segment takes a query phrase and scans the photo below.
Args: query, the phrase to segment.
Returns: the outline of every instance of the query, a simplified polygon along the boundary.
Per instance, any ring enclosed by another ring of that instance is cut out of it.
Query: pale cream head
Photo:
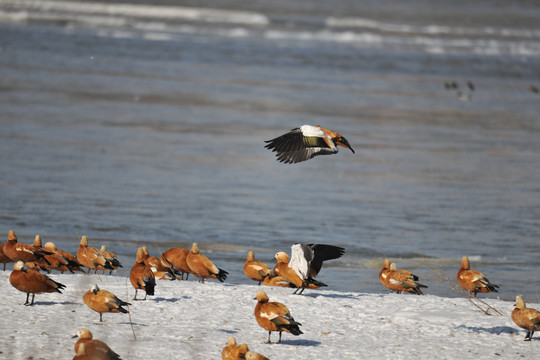
[[[257,292],[256,297],[257,301],[260,302],[268,302],[269,300],[268,296],[267,295],[264,291],[261,290]]]
[[[284,252],[279,252],[275,254],[275,259],[279,262],[289,263],[289,256]]]
[[[516,305],[515,303],[516,308],[522,310],[520,309],[525,309],[526,307],[525,303],[522,297],[522,295],[517,295],[516,298]]]

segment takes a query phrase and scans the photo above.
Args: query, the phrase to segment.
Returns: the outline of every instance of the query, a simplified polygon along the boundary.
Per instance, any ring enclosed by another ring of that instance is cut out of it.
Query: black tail
[[[112,260],[108,260],[113,267],[123,267],[119,261],[120,260],[114,259],[110,259]]]
[[[56,291],[60,293],[63,293],[59,290],[62,290],[66,288],[66,286],[65,285],[55,281],[49,278],[49,280],[50,280],[57,286]]]
[[[149,295],[153,296],[156,283],[155,282],[155,278],[151,278],[148,276],[144,278],[143,281],[145,285],[145,291],[147,295]]]
[[[312,284],[320,287],[327,286],[326,284],[316,280],[311,277],[308,277],[305,281],[306,286],[309,286],[307,285]]]
[[[292,322],[294,323],[286,324],[288,325],[283,325],[282,328],[286,329],[292,334],[297,336],[304,333],[299,329],[299,327],[300,323]]]
[[[224,282],[226,280],[228,273],[227,271],[218,268],[219,271],[216,277],[220,282]]]

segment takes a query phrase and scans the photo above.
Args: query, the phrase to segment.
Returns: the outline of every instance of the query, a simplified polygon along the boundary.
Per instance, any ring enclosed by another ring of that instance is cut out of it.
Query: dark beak
[[[73,338],[77,338],[79,336],[75,335],[73,336],[71,337]]]
[[[339,145],[344,146],[342,147],[348,148],[353,152],[351,153],[355,153],[355,152],[352,148],[349,143],[344,137],[339,137],[341,138],[336,139],[336,144]]]

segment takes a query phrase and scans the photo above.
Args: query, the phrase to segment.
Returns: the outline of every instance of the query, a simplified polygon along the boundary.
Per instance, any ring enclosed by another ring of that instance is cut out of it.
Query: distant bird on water
[[[354,154],[354,151],[347,140],[343,136],[336,132],[319,126],[305,125],[294,129],[289,132],[273,139],[265,141],[267,143],[266,148],[275,152],[278,161],[288,164],[296,163],[308,160],[319,155],[330,155],[338,152],[337,145],[350,149]]]

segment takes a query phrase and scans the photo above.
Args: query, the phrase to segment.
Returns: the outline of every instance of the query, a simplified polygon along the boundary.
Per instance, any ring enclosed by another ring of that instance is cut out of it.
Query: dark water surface
[[[135,5],[45,1],[37,2],[0,0],[0,203],[0,230],[6,235],[13,228],[21,241],[32,242],[35,234],[75,253],[80,235],[88,235],[91,247],[105,244],[119,255],[128,272],[138,246],[147,245],[154,256],[172,246],[189,247],[194,240],[215,263],[229,271],[231,282],[248,282],[241,270],[248,250],[254,249],[258,259],[271,264],[275,251],[288,250],[293,242],[323,242],[346,247],[345,257],[329,263],[319,276],[334,289],[373,292],[385,292],[377,277],[384,255],[420,276],[431,294],[454,296],[458,294],[434,278],[433,269],[440,269],[453,279],[462,255],[470,255],[472,264],[501,286],[500,298],[512,301],[517,293],[540,302],[538,269],[540,265],[540,97],[530,86],[540,87],[540,8],[532,2],[464,3],[462,7],[428,6],[423,1],[407,2],[340,1],[335,3],[311,1],[259,2],[215,1],[203,10],[199,2],[166,1]],[[319,124],[342,133],[357,153],[347,151],[295,165],[280,165],[262,142],[303,124]],[[446,90],[444,84],[455,80],[460,89]]]

